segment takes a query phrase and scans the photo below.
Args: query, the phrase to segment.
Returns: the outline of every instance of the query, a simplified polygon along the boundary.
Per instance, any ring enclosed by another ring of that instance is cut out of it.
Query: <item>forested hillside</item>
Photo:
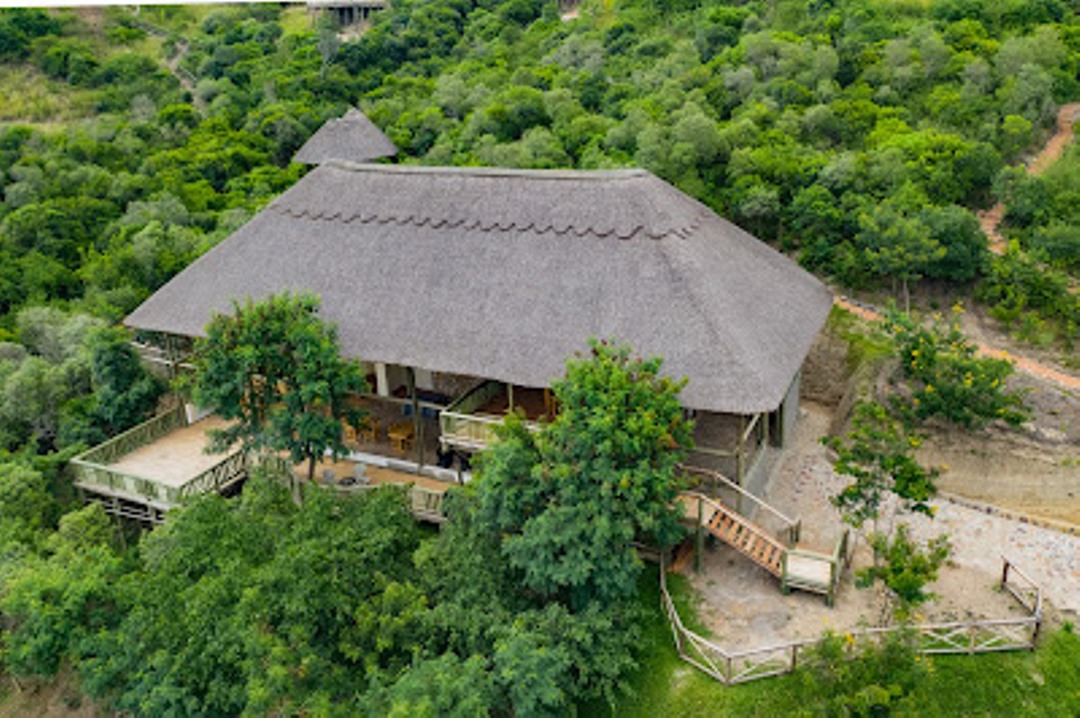
[[[544,168],[646,167],[789,255],[837,287],[890,294],[903,304],[925,283],[952,297],[976,297],[1023,340],[1070,351],[1080,332],[1079,150],[1036,178],[1021,163],[1050,134],[1059,104],[1080,100],[1080,22],[1076,4],[1059,0],[586,0],[565,20],[552,0],[398,0],[357,37],[346,41],[298,7],[267,5],[56,11],[0,10],[0,566],[1,658],[13,676],[51,676],[70,666],[94,698],[133,715],[348,711],[525,715],[611,706],[649,681],[632,669],[660,639],[643,639],[636,563],[606,568],[599,559],[572,576],[553,560],[544,576],[527,566],[530,551],[564,549],[557,541],[606,541],[599,533],[662,523],[660,518],[635,516],[618,525],[567,519],[574,531],[527,534],[526,524],[560,498],[512,485],[522,467],[537,465],[539,449],[523,434],[491,464],[510,483],[459,500],[459,523],[436,539],[415,528],[398,494],[336,504],[321,496],[297,508],[279,487],[261,483],[241,501],[207,498],[140,543],[122,544],[99,509],[75,509],[62,466],[73,454],[150,416],[166,387],[145,373],[115,323],[168,279],[239,226],[307,171],[289,160],[314,130],[356,104],[403,149],[399,162]],[[1008,251],[992,254],[974,213],[1003,201]],[[611,601],[581,601],[579,588],[609,569],[618,580]]]
[[[0,306],[10,330],[13,311],[23,304],[57,301],[103,316],[118,317],[298,177],[288,158],[323,121],[358,103],[403,149],[409,162],[535,167],[645,166],[839,284],[860,287],[937,278],[962,285],[989,272],[991,261],[972,211],[991,204],[995,193],[1019,195],[1007,169],[1050,129],[1058,103],[1077,96],[1078,24],[1066,2],[905,2],[585,3],[577,20],[561,21],[554,3],[403,2],[376,17],[374,29],[345,44],[296,13],[273,6],[213,10],[161,9],[135,17],[115,9],[93,25],[77,17],[26,11],[5,13],[0,54],[11,69],[59,86],[93,116],[34,129],[9,125],[0,136],[4,197],[0,210]],[[1026,243],[1075,271],[1076,238],[1061,228],[1062,218],[1040,210],[1045,226]],[[191,49],[178,64],[192,81],[193,92],[185,91],[162,63],[187,43]],[[1075,306],[1061,316],[1067,338],[1075,334]],[[1009,217],[1030,224],[1031,209],[1016,208]]]

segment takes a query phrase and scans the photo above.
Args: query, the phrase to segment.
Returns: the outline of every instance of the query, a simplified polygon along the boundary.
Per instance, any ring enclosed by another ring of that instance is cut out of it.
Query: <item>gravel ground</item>
[[[1080,613],[1080,538],[943,501],[938,503],[935,519],[904,515],[920,541],[946,531],[955,549],[951,561],[931,588],[939,596],[916,617],[923,622],[985,618],[1003,618],[1022,614],[1016,602],[996,589],[1005,555],[1043,588],[1045,598],[1071,619]],[[826,628],[841,630],[881,624],[886,613],[884,597],[871,589],[855,589],[850,571],[843,579],[834,609],[826,607],[821,596],[796,592],[786,597],[780,593],[778,581],[724,545],[714,545],[706,551],[701,574],[690,573],[691,582],[701,597],[700,612],[719,645],[731,650],[742,650],[818,636]],[[825,434],[830,418],[829,409],[815,404],[804,404],[794,443],[774,471],[766,500],[782,511],[799,516],[803,523],[803,544],[817,550],[831,550],[843,528],[839,515],[828,499],[844,486],[847,480],[835,474],[818,437]],[[853,567],[866,566],[871,553],[861,540],[857,540]]]

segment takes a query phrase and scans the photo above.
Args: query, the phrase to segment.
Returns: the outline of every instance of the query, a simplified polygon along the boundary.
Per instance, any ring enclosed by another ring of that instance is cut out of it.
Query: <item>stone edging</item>
[[[1069,522],[1030,515],[1025,513],[970,499],[946,492],[938,492],[936,498],[983,513],[1001,517],[1075,536],[1080,536],[1080,526]]]

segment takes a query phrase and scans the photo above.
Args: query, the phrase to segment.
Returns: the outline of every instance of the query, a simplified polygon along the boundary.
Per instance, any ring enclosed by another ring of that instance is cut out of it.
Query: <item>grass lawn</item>
[[[1018,652],[962,656],[934,656],[929,676],[898,708],[897,714],[926,716],[993,715],[1080,717],[1080,635],[1062,630],[1043,636],[1040,647],[1035,653]],[[650,612],[643,628],[643,663],[631,681],[637,693],[613,706],[585,705],[581,713],[589,716],[654,717],[823,715],[827,713],[825,702],[816,689],[799,674],[725,687],[680,660],[675,651],[670,628],[661,612],[658,582],[651,571],[642,585],[642,605]],[[690,588],[677,576],[668,583],[683,618],[695,630]]]

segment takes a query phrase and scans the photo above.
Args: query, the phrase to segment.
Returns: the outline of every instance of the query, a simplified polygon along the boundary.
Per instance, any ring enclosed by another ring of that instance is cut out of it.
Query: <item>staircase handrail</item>
[[[741,496],[751,501],[760,508],[780,520],[784,531],[788,531],[788,542],[793,545],[798,542],[801,529],[801,519],[793,519],[774,507],[730,480],[720,472],[714,470],[680,464],[679,469],[685,473],[703,475],[721,483],[727,488],[736,492]],[[696,494],[700,492],[687,492],[683,494]]]
[[[681,496],[688,496],[699,500],[738,523],[748,531],[760,537],[766,541],[775,544],[779,544],[779,539],[773,536],[769,535],[769,532],[752,522],[747,518],[740,515],[723,504],[699,492],[682,492]],[[787,550],[782,544],[780,548]]]

